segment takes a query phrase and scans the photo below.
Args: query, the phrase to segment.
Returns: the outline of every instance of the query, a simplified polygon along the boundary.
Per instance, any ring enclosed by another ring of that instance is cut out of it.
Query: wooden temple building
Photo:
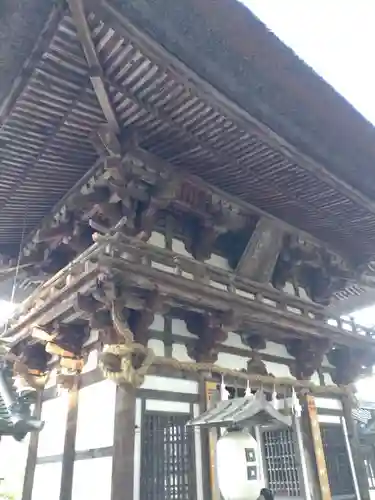
[[[234,399],[262,392],[265,401],[283,401],[283,417],[293,416],[289,428],[258,419],[252,430],[260,448],[260,477],[277,498],[369,500],[375,487],[375,454],[372,442],[373,408],[359,409],[352,384],[361,377],[371,374],[375,359],[375,333],[344,315],[375,297],[375,137],[374,128],[272,34],[251,12],[235,0],[66,0],[5,0],[0,7],[0,235],[1,271],[0,298],[17,303],[15,314],[1,327],[0,452],[8,435],[29,443],[23,466],[22,500],[220,500],[215,449],[221,430],[215,427],[195,425],[202,414],[216,406],[219,387]]]

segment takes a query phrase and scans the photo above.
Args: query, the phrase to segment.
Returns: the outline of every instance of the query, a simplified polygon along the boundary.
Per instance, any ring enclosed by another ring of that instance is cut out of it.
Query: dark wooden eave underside
[[[100,14],[89,16],[93,38],[106,75],[105,79],[122,129],[139,132],[142,146],[187,172],[198,175],[208,182],[304,230],[342,250],[357,261],[364,262],[372,256],[375,239],[375,205],[367,198],[291,148],[286,148],[285,143],[189,70],[175,58],[120,16],[100,2],[91,2],[100,5]],[[89,136],[103,121],[103,115],[91,86],[87,66],[70,16],[59,19],[56,14],[51,20],[43,41],[43,51],[30,76],[3,109],[3,125],[0,131],[0,242],[4,251],[11,250],[16,253],[23,233],[32,230],[68,190],[95,163],[96,155]],[[45,42],[54,30],[54,34],[47,47]]]

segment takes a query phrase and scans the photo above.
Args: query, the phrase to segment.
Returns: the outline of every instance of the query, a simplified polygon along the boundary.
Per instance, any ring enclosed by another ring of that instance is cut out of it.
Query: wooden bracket
[[[239,262],[236,269],[236,274],[253,280],[262,283],[266,283],[270,281],[280,251],[282,247],[283,230],[273,221],[263,216],[259,221]]]

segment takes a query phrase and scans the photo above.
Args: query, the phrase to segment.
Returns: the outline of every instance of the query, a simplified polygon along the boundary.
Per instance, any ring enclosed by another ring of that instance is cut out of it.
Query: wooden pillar
[[[210,488],[209,489],[211,494],[210,495],[211,500],[220,500],[221,497],[217,482],[216,471],[215,453],[217,440],[218,440],[218,432],[216,428],[214,429],[212,428],[208,430],[208,450],[209,467],[208,474]],[[214,395],[217,394],[217,383],[210,381],[206,381],[205,386],[205,398],[206,410],[211,408],[217,401],[214,401]]]
[[[319,482],[321,500],[330,500],[332,499],[329,482],[324,451],[318,418],[318,415],[314,397],[310,395],[306,396],[307,410],[313,443],[316,464],[316,468]]]
[[[200,434],[201,438],[202,468],[203,497],[203,498],[208,500],[211,496],[211,472],[210,468],[211,466],[210,453],[209,430],[201,427]],[[200,380],[199,387],[199,410],[202,415],[207,409],[206,382],[204,375],[202,375]]]
[[[353,480],[357,496],[362,500],[370,500],[370,495],[367,474],[365,467],[364,458],[361,451],[359,439],[356,426],[352,415],[353,405],[351,401],[348,397],[344,397],[342,401],[343,407],[343,427],[344,434],[347,440],[347,444],[349,459],[353,474]]]
[[[282,246],[283,234],[283,230],[272,220],[263,216],[259,221],[239,262],[236,269],[236,273],[242,276],[261,283],[266,283],[270,281],[278,256]]]
[[[134,446],[136,427],[135,422],[136,400],[136,392],[134,388],[130,387],[125,389],[117,386],[115,413],[114,441],[113,452],[112,479],[112,489],[111,500],[134,500]]]
[[[26,464],[22,496],[22,500],[31,500],[33,487],[35,470],[36,466],[38,446],[39,436],[39,431],[31,433]],[[33,415],[38,419],[40,419],[42,410],[43,393],[39,391]]]
[[[60,493],[60,500],[71,500],[72,494],[73,477],[75,456],[75,447],[77,424],[78,408],[79,386],[79,379],[78,377],[72,389],[68,395],[68,407],[64,449],[62,461],[62,469]]]

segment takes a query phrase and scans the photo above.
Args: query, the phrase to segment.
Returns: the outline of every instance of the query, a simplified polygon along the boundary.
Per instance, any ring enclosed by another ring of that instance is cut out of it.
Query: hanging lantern
[[[216,465],[218,484],[219,488],[224,500],[257,500],[264,485],[260,475],[259,451],[257,442],[249,433],[237,430],[229,430],[226,434],[219,439],[216,449]]]

